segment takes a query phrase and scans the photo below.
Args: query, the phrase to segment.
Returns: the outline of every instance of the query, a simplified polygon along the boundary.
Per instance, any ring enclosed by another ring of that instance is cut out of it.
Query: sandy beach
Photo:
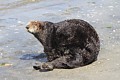
[[[118,0],[99,0],[101,1],[95,0],[83,0],[85,1],[79,0],[30,0],[0,0],[0,80],[119,80],[120,78],[120,25],[120,1]],[[73,69],[56,69],[52,71],[46,72],[40,72],[33,69],[32,67],[34,63],[40,61],[40,62],[44,62],[47,60],[43,51],[43,47],[33,35],[27,32],[25,28],[27,23],[28,22],[32,20],[46,21],[57,22],[67,19],[74,19],[72,18],[81,19],[82,19],[88,22],[94,27],[98,34],[100,38],[101,45],[101,49],[97,61],[91,64],[86,66]],[[35,56],[39,56],[41,58],[39,58]]]

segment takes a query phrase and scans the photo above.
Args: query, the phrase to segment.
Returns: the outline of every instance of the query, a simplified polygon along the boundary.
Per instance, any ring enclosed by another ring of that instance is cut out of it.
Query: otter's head
[[[27,31],[33,34],[37,33],[43,30],[43,22],[37,21],[30,21],[27,25],[26,27]]]

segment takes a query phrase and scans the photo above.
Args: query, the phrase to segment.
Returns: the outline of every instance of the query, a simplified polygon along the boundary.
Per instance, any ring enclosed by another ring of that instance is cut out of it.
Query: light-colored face
[[[32,21],[28,22],[28,23],[26,27],[27,31],[31,33],[36,33],[41,31],[43,27],[42,24],[42,22],[38,21]]]

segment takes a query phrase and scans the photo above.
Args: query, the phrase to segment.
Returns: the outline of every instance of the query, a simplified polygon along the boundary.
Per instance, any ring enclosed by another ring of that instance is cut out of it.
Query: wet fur
[[[70,19],[72,20],[67,20],[56,23],[48,22],[49,21],[40,22],[36,22],[36,25],[38,25],[39,31],[32,33],[42,44],[44,48],[44,51],[47,55],[48,62],[44,63],[44,65],[37,65],[33,67],[36,69],[42,70],[53,70],[55,68],[60,68],[69,69],[76,68],[82,66],[84,66],[93,62],[97,60],[97,58],[100,48],[100,43],[99,38],[95,30],[90,24],[85,21],[78,19]],[[31,26],[33,25],[31,22]],[[29,24],[28,26],[30,26]],[[42,69],[41,68],[42,66]]]

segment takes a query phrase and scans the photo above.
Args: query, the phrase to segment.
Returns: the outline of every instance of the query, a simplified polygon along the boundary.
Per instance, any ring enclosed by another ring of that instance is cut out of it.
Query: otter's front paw
[[[41,72],[52,71],[53,69],[53,65],[49,63],[41,63],[43,64],[36,63],[36,65],[32,67],[36,70],[39,70]]]

